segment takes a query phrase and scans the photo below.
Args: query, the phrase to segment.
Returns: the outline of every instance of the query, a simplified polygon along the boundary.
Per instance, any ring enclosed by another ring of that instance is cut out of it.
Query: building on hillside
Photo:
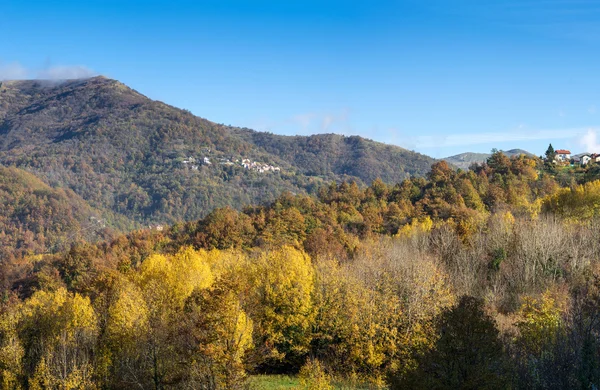
[[[592,159],[590,155],[586,154],[585,154],[581,156],[581,165],[585,165],[589,163]]]
[[[586,165],[591,162],[596,160],[592,159],[592,154],[588,153],[579,153],[581,154],[572,155],[571,160],[572,164],[579,165]]]
[[[559,149],[557,150],[555,150],[556,155],[555,156],[555,160],[560,162],[569,161],[571,157],[571,153],[569,150]]]

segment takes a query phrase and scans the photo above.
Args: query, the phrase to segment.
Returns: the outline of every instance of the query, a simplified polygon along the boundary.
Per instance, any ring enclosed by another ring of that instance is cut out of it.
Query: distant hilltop
[[[484,163],[491,155],[491,153],[480,153],[467,152],[447,157],[442,159],[459,168],[464,169],[468,169],[473,163],[479,164]],[[521,149],[513,149],[506,151],[501,152],[510,157],[513,156],[517,156],[523,154],[527,156],[535,156],[535,155],[525,150]]]

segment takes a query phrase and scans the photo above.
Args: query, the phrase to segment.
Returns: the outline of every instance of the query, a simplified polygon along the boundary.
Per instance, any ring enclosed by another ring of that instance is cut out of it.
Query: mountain
[[[424,175],[435,160],[399,147],[379,143],[359,137],[347,137],[329,134],[306,137],[286,137],[218,124],[147,97],[117,81],[101,77],[57,83],[38,81],[13,81],[0,83],[0,164],[26,170],[53,188],[69,189],[87,202],[92,209],[112,213],[111,219],[126,218],[128,226],[141,226],[201,218],[216,207],[230,206],[240,209],[243,205],[270,202],[285,190],[295,193],[313,193],[324,182],[332,180],[354,180],[360,183],[368,183],[379,176],[389,183],[398,182],[410,176]]]
[[[305,175],[318,176],[344,175],[359,179],[364,183],[368,184],[377,178],[389,183],[399,182],[411,176],[422,176],[428,171],[433,161],[430,157],[395,146],[380,143],[357,136],[347,137],[335,134],[323,134],[308,136],[284,136],[244,129],[237,129],[234,131],[247,141],[268,153],[289,162]]]
[[[474,163],[480,164],[486,161],[491,155],[487,153],[479,153],[467,152],[444,158],[442,159],[459,168],[463,169],[467,169]],[[520,149],[512,149],[507,151],[501,151],[506,155],[510,157],[515,156],[522,154],[529,156],[535,156],[532,154],[524,150]]]

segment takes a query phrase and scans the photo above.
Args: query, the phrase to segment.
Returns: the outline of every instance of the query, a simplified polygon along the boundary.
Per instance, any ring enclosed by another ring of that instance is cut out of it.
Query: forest
[[[33,174],[52,187],[70,189],[94,208],[96,217],[105,220],[108,227],[117,232],[126,232],[144,226],[194,220],[205,217],[214,208],[272,202],[283,192],[312,194],[323,184],[332,181],[355,181],[361,185],[369,183],[379,177],[387,183],[398,182],[408,177],[425,175],[434,159],[396,146],[379,143],[356,136],[348,137],[332,134],[289,137],[218,124],[196,116],[191,113],[148,98],[118,81],[99,76],[88,79],[50,84],[34,80],[0,82],[0,165],[21,169]],[[247,159],[280,167],[279,172],[259,173],[226,162]],[[183,162],[191,157],[198,161],[209,160],[209,164],[199,163],[193,168]]]
[[[201,220],[177,223],[161,231],[139,230],[97,242],[79,241],[56,253],[15,255],[3,261],[0,283],[0,386],[5,389],[231,389],[259,388],[250,379],[258,375],[289,375],[299,378],[299,389],[591,389],[600,385],[600,243],[597,232],[600,210],[600,182],[595,166],[584,170],[557,166],[538,158],[522,155],[509,158],[497,150],[484,164],[457,171],[443,161],[434,163],[426,177],[412,177],[391,186],[376,178],[368,187],[349,181],[327,183],[312,195],[285,193],[267,205],[216,209]]]

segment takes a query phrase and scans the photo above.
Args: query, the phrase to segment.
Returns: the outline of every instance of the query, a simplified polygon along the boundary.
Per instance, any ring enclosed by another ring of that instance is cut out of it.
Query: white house
[[[555,160],[563,162],[565,161],[569,161],[571,157],[571,153],[569,150],[559,149],[557,150],[555,150],[556,156],[555,155]]]
[[[591,155],[585,155],[581,156],[581,165],[585,165],[589,163],[592,159],[590,156]]]
[[[582,166],[587,164],[593,161],[595,161],[590,153],[579,153],[581,154],[572,155],[571,159],[574,164],[582,165]]]

